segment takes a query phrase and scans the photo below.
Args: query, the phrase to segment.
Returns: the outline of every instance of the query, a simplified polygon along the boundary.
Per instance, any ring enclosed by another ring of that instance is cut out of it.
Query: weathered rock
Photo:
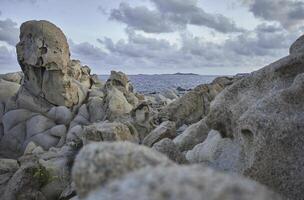
[[[133,108],[132,106],[127,100],[124,95],[121,91],[114,87],[110,87],[112,88],[108,88],[107,93],[106,99],[105,99],[107,107],[106,110],[107,115],[107,119],[112,120],[122,115],[130,113]]]
[[[243,167],[243,163],[239,162],[239,160],[241,149],[239,145],[234,143],[230,138],[222,138],[218,132],[213,130],[209,133],[207,138],[204,142],[197,145],[191,150],[186,153],[186,159],[191,163],[202,163],[213,167],[219,170],[233,172],[237,172]]]
[[[161,94],[165,97],[171,100],[173,100],[178,99],[177,92],[176,91],[167,89],[167,90],[162,91]]]
[[[291,46],[289,51],[290,53],[291,54],[304,53],[304,35],[302,36],[295,41]]]
[[[226,77],[221,77],[216,79],[210,84],[203,84],[198,86],[193,90],[187,93],[161,110],[158,117],[159,117],[160,121],[164,121],[168,120],[176,122],[176,126],[179,127],[184,124],[192,124],[198,121],[208,114],[209,110],[210,103],[218,93],[220,93],[224,88],[233,83],[234,79]]]
[[[103,142],[101,143],[95,143],[84,146],[77,156],[75,162],[72,173],[73,180],[76,187],[77,195],[82,198],[97,187],[104,185],[108,182],[120,178],[129,172],[134,171],[147,166],[152,166],[163,165],[165,166],[174,164],[167,157],[146,147],[137,145],[127,142],[115,142],[113,143]]]
[[[17,160],[7,159],[0,159],[0,197],[5,192],[6,186],[8,182],[17,170],[18,170],[19,166]]]
[[[39,190],[44,183],[46,182],[48,175],[44,173],[45,169],[41,166],[35,163],[30,163],[20,167],[18,170],[12,177],[8,182],[5,191],[2,195],[1,199],[9,200],[24,199],[37,199],[46,200],[45,196]]]
[[[169,158],[174,161],[180,164],[188,163],[185,157],[178,149],[171,139],[167,138],[165,138],[161,140],[153,145],[152,149],[153,149],[168,156],[168,158]]]
[[[153,119],[153,112],[148,102],[144,101],[137,105],[137,107],[132,110],[131,115],[133,119],[133,124],[138,132],[139,140],[142,141],[155,127]]]
[[[63,106],[59,106],[57,107],[53,107],[47,114],[48,118],[52,119],[54,121],[58,124],[63,124],[68,125],[71,121],[73,116],[71,112],[67,107]]]
[[[2,79],[7,81],[12,82],[19,84],[21,84],[23,77],[23,73],[21,72],[15,72],[13,73],[9,73],[5,74],[2,76],[0,76],[1,79],[2,77]]]
[[[175,123],[170,121],[166,121],[161,124],[156,128],[149,133],[144,139],[142,143],[147,146],[151,147],[157,142],[163,139],[164,138],[169,138],[171,139],[175,137],[176,136],[176,132]]]
[[[92,82],[91,84],[90,68],[87,66],[81,66],[81,64],[79,60],[70,60],[68,66],[69,66],[68,71],[68,75],[72,77],[76,80],[78,81],[87,88],[91,88]]]
[[[23,86],[29,93],[35,97],[38,97],[53,105],[72,107],[79,104],[84,100],[83,96],[86,96],[85,86],[83,86],[75,79],[69,75],[68,70],[69,72],[70,53],[66,37],[60,29],[53,24],[47,21],[29,21],[22,24],[20,32],[20,41],[17,45],[17,51],[18,61],[24,74],[24,81]]]
[[[303,145],[304,137],[303,133],[304,127],[304,97],[303,93],[304,79],[304,54],[298,54],[292,54],[262,69],[252,73],[248,76],[235,83],[218,95],[212,104],[210,113],[207,118],[207,123],[211,128],[219,131],[223,137],[229,137],[240,144],[243,148],[244,158],[240,158],[240,162],[246,163],[242,173],[266,185],[287,197],[293,199],[302,199],[304,188],[304,156]]]
[[[25,110],[16,110],[8,112],[3,116],[2,121],[4,129],[4,135],[1,141],[0,142],[0,156],[4,158],[15,158],[21,155],[22,155],[24,149],[23,148],[23,144],[25,140],[26,136],[26,121],[31,118],[34,114],[32,112]]]
[[[18,91],[20,87],[20,85],[16,83],[7,81],[2,79],[0,79],[0,100],[1,102],[5,102],[11,97],[15,95]]]
[[[127,126],[121,123],[116,122],[110,123],[112,122],[101,122],[99,123],[95,123],[91,125],[84,127],[84,129],[82,137],[83,144],[87,144],[91,142],[108,141],[135,141],[134,137]]]
[[[80,125],[85,126],[90,124],[90,120],[89,122],[90,117],[86,104],[84,104],[78,109],[78,113],[77,114],[70,124],[70,128],[72,128],[77,125]]]
[[[181,134],[176,137],[173,141],[181,152],[190,150],[196,145],[203,142],[207,137],[208,133],[210,130],[206,124],[205,119],[203,119],[198,122],[187,127],[185,131]]]
[[[47,181],[40,190],[47,199],[60,199],[59,197],[64,195],[63,193],[68,192],[65,190],[69,190],[71,183],[71,167],[77,152],[72,148],[68,146],[64,146],[61,148],[52,148],[47,152],[40,155],[39,164],[44,167],[49,177]],[[68,195],[70,194],[65,194]]]
[[[28,111],[28,110],[19,109],[7,112],[2,119],[3,126],[3,130],[4,134],[0,143],[0,156],[7,158],[15,158],[22,155],[27,146],[31,142],[33,142],[45,150],[58,145],[60,146],[64,144],[66,136],[66,129],[65,125],[56,125],[56,123],[50,119],[42,115]]]
[[[127,75],[121,72],[111,71],[111,74],[108,80],[107,81],[106,86],[111,85],[117,88],[122,92],[125,94],[129,92],[133,92],[133,87],[130,83],[129,79],[128,79]]]
[[[168,167],[158,166],[160,167],[152,168],[148,167],[127,175],[121,180],[117,180],[93,192],[85,199],[88,200],[108,200],[112,199],[121,200],[121,199],[128,200],[138,199],[149,200],[184,200],[189,199],[193,200],[210,199],[214,200],[218,199],[225,200],[233,200],[237,199],[248,200],[277,200],[281,199],[280,196],[270,191],[263,186],[257,183],[241,177],[227,175],[213,170],[209,168],[205,168],[198,166],[176,166]]]
[[[18,92],[15,99],[14,97],[13,100],[8,103],[10,103],[9,107],[7,104],[6,106],[8,111],[12,110],[21,109],[25,109],[33,112],[44,113],[45,113],[53,107],[53,105],[51,104],[46,100],[38,96],[35,96],[30,93],[26,88],[22,86]]]
[[[88,110],[90,117],[90,122],[94,122],[103,121],[106,116],[105,109],[104,111],[103,99],[99,97],[91,97],[87,105]]]

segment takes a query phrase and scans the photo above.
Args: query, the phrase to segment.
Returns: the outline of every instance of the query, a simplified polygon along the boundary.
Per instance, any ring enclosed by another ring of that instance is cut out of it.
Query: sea
[[[205,75],[185,74],[182,75],[178,74],[172,74],[150,75],[145,75],[139,74],[141,75],[128,75],[129,79],[132,83],[134,87],[135,91],[145,94],[147,94],[158,93],[168,89],[176,89],[179,87],[183,89],[188,90],[192,89],[198,85],[212,82],[217,76],[209,75]],[[100,75],[99,78],[104,81],[108,80],[109,75]]]

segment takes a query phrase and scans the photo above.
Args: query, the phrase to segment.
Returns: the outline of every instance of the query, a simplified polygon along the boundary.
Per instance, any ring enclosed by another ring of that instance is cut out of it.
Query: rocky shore
[[[169,91],[160,95],[148,96],[135,92],[131,83],[125,73],[112,71],[108,81],[102,82],[93,74],[88,66],[82,66],[80,61],[71,59],[67,39],[61,30],[52,23],[45,21],[27,21],[20,27],[20,41],[17,45],[17,56],[22,72],[0,75],[0,199],[7,200],[129,200],[137,199],[144,200],[233,200],[237,199],[254,200],[303,199],[304,189],[304,35],[291,46],[289,55],[276,62],[250,74],[216,78],[212,83],[200,85],[181,96]]]

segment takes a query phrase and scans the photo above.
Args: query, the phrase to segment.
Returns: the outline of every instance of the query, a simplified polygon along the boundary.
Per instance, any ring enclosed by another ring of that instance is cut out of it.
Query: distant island
[[[179,73],[175,73],[171,75],[193,75],[198,76],[200,74],[190,73],[185,73],[177,72]]]

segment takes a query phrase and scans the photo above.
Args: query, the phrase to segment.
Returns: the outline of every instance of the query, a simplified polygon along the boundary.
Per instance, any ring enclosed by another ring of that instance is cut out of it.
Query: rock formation
[[[66,200],[84,199],[89,200],[106,199],[143,199],[147,200],[160,199],[223,199],[279,199],[283,198],[302,199],[304,194],[304,142],[303,134],[304,126],[304,48],[303,35],[290,47],[290,55],[253,73],[231,77],[219,77],[209,84],[200,85],[180,96],[173,89],[147,96],[135,92],[131,83],[125,73],[112,71],[109,79],[105,82],[100,81],[97,75],[92,75],[89,66],[82,66],[80,61],[70,59],[69,47],[65,36],[59,28],[47,21],[28,21],[21,25],[20,40],[17,46],[17,55],[22,72],[0,75],[0,199],[11,200],[19,199]]]
[[[145,168],[133,173],[131,173],[118,181],[114,181],[103,188],[101,187],[94,192],[87,198],[84,200],[94,200],[98,199],[103,200],[121,199],[130,200],[136,199],[155,200],[184,200],[188,199],[195,200],[201,200],[202,198],[211,199],[218,199],[233,200],[237,199],[248,200],[280,200],[281,198],[277,195],[269,191],[264,187],[256,183],[243,178],[230,176],[199,166],[183,166],[161,167],[162,166],[154,168]]]
[[[79,65],[79,63],[71,61],[69,48],[66,37],[60,29],[54,25],[46,21],[29,21],[21,25],[20,41],[17,45],[17,51],[18,61],[24,74],[24,82],[21,90],[18,96],[29,93],[37,101],[43,101],[48,105],[72,107],[82,103],[86,96],[87,89],[90,88],[90,85],[81,84],[82,76],[89,76],[89,71]]]

